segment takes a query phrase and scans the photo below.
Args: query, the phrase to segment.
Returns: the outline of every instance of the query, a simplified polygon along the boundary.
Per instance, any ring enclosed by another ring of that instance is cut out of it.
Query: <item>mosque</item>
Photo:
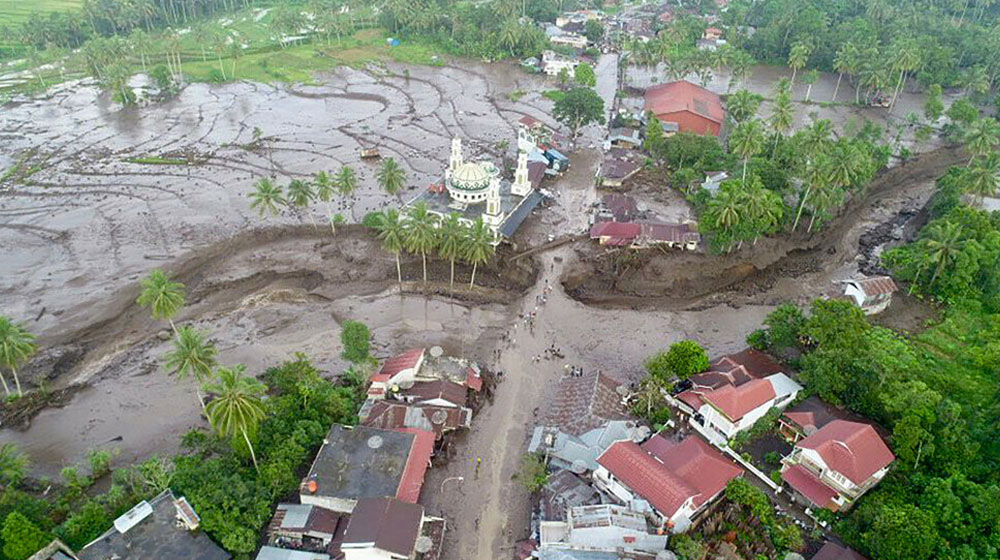
[[[464,223],[471,223],[481,217],[494,233],[498,242],[504,238],[510,238],[535,207],[540,203],[542,196],[537,187],[545,173],[545,163],[529,162],[527,152],[519,152],[513,183],[504,179],[498,166],[489,160],[466,161],[463,156],[461,138],[452,139],[451,154],[442,182],[431,185],[409,204],[425,202],[430,211],[444,218],[455,211]]]

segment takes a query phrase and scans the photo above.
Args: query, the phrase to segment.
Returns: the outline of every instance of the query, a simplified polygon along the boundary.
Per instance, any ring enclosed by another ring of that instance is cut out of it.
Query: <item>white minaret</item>
[[[462,149],[460,136],[452,139],[452,149],[448,169],[450,173],[454,173],[463,163]]]
[[[495,229],[499,226],[503,219],[503,215],[501,210],[500,187],[500,179],[494,176],[491,181],[487,194],[486,203],[486,211],[483,217],[485,223]]]
[[[527,196],[531,191],[532,187],[528,177],[528,171],[527,162],[528,154],[524,151],[519,151],[517,166],[515,173],[515,178],[512,187],[512,194],[519,196]]]

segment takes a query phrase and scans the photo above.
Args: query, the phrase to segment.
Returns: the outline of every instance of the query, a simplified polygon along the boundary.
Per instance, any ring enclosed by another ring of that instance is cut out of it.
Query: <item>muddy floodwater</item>
[[[330,378],[344,369],[338,333],[343,320],[358,319],[371,326],[378,358],[417,346],[441,345],[450,354],[467,356],[505,373],[495,396],[458,443],[455,460],[429,473],[422,500],[432,514],[450,518],[446,558],[495,559],[527,527],[528,499],[512,479],[534,418],[552,396],[554,384],[569,366],[602,370],[627,383],[641,379],[645,357],[681,339],[697,339],[714,355],[743,349],[746,337],[781,300],[807,301],[859,267],[858,241],[863,232],[927,201],[936,175],[960,155],[940,150],[891,174],[823,239],[763,240],[758,248],[728,257],[668,256],[622,280],[605,274],[591,244],[579,241],[517,260],[498,260],[477,273],[478,290],[449,297],[447,263],[431,260],[429,295],[421,295],[419,258],[403,258],[404,286],[397,285],[395,262],[360,225],[328,231],[324,204],[262,218],[249,208],[248,194],[255,180],[274,175],[279,183],[352,164],[361,186],[354,198],[334,201],[330,208],[357,224],[368,211],[399,205],[439,178],[448,159],[451,137],[461,137],[466,156],[514,157],[517,119],[527,114],[553,126],[551,103],[540,94],[555,84],[509,64],[450,63],[441,67],[375,67],[322,73],[312,85],[189,84],[174,101],[123,110],[87,82],[61,86],[44,97],[4,107],[0,122],[0,152],[4,168],[19,167],[20,180],[0,187],[0,310],[37,334],[41,352],[23,372],[29,386],[78,387],[65,406],[43,410],[25,426],[0,428],[0,441],[15,441],[30,455],[36,474],[55,475],[64,466],[80,463],[90,448],[119,449],[119,463],[176,452],[183,432],[203,425],[193,381],[176,381],[161,368],[169,328],[135,305],[139,279],[160,266],[186,284],[188,304],[175,320],[208,331],[225,364],[243,363],[254,374],[303,352]],[[544,185],[555,196],[526,220],[513,251],[586,230],[588,209],[602,194],[593,186],[604,128],[590,125],[580,132],[569,173]],[[381,192],[374,179],[377,164],[359,158],[363,147],[375,147],[404,166],[409,187],[398,199]],[[617,55],[605,55],[596,62],[597,89],[610,111],[619,82]],[[809,105],[799,112],[802,124],[811,112],[840,121],[852,116],[879,119],[878,110]],[[750,88],[766,94],[782,69],[756,69]],[[677,197],[654,208],[664,216],[690,216],[686,202]],[[671,292],[678,279],[717,291],[681,298]],[[457,500],[437,487],[456,475],[466,480],[451,491],[471,499]],[[650,82],[656,71],[630,68],[628,84]],[[716,279],[725,276],[763,280],[747,290]],[[564,353],[564,361],[532,359],[553,344]],[[814,86],[814,99],[832,96],[831,76]],[[919,107],[918,96],[905,93],[897,116]],[[486,457],[482,476],[471,471],[474,457]],[[185,165],[156,165],[140,158],[165,158]],[[467,284],[471,270],[459,265],[457,283]],[[521,316],[536,313],[536,327],[527,330]],[[721,76],[710,87],[725,90]],[[840,98],[853,93],[845,82]]]

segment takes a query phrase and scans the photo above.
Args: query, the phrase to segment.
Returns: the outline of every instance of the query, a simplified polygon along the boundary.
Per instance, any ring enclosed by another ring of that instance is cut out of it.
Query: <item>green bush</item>
[[[780,485],[784,484],[783,483],[780,470],[773,470],[769,473],[769,477],[775,484]]]
[[[343,323],[340,336],[343,347],[341,355],[343,358],[355,364],[359,364],[367,362],[371,358],[370,351],[371,333],[367,326],[359,321],[348,320]]]
[[[16,511],[9,514],[5,520],[0,535],[3,541],[3,555],[12,560],[24,560],[48,544],[52,540],[50,536],[36,526],[22,514]]]
[[[112,521],[102,505],[95,500],[88,501],[74,513],[57,529],[57,533],[62,540],[74,550],[78,550],[105,532],[110,526]]]

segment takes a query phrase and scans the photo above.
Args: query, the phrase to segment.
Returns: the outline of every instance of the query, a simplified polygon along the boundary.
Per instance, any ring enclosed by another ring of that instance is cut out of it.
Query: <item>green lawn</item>
[[[58,11],[66,11],[78,9],[82,5],[82,0],[0,0],[0,24],[5,24],[19,23],[27,20],[29,15],[34,12],[38,12],[43,14]]]

